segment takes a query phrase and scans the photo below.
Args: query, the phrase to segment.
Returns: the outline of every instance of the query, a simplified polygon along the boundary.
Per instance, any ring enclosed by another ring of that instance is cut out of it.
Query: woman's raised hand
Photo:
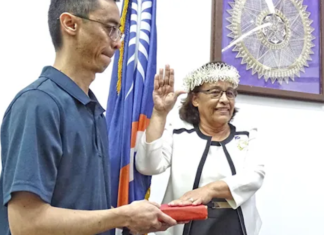
[[[153,98],[155,111],[156,111],[161,114],[167,115],[174,106],[176,102],[179,95],[187,93],[184,91],[174,91],[174,70],[169,67],[171,66],[167,65],[166,64],[165,71],[164,73],[163,69],[160,69],[158,74],[156,74],[154,84]]]

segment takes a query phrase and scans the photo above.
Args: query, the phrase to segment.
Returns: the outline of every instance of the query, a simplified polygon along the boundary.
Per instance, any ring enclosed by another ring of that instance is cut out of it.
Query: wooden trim
[[[213,0],[212,3],[212,19],[211,26],[212,24],[211,43],[211,61],[218,61],[222,60],[222,34],[222,30],[223,20],[222,22],[223,16],[223,0]]]
[[[238,89],[238,93],[244,94],[260,96],[298,100],[304,101],[323,102],[324,104],[324,15],[324,0],[320,0],[320,51],[320,82],[321,80],[320,89],[320,94],[313,94],[301,92],[290,91],[274,89],[268,88],[256,87],[244,85],[240,85]],[[211,61],[221,60],[222,56],[222,37],[223,29],[222,31],[223,19],[223,0],[212,0],[212,24],[211,36],[212,34],[211,43]]]
[[[324,56],[323,58],[324,54],[324,15],[323,17],[324,11],[324,0],[320,0],[320,57],[321,63],[320,61],[321,66],[320,70],[321,78],[321,93],[323,97],[322,98],[324,101]]]
[[[272,89],[259,87],[254,87],[243,85],[239,85],[238,92],[241,94],[258,95],[256,96],[270,97],[287,99],[303,101],[324,102],[324,95],[322,94],[315,94],[298,92],[292,91],[288,91]]]

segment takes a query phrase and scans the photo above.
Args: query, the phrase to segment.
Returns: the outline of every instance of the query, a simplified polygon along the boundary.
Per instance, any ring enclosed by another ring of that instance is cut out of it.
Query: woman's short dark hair
[[[182,120],[192,124],[193,125],[198,125],[200,121],[200,117],[198,108],[193,105],[192,102],[194,95],[198,93],[201,87],[202,86],[198,86],[193,89],[194,90],[189,91],[189,92],[186,98],[182,103],[182,105],[179,111],[180,117]],[[204,65],[200,68],[204,68],[207,64],[208,65],[212,63],[222,63],[225,65],[227,64],[221,61],[216,61],[218,62],[211,62]],[[238,110],[239,109],[235,108],[232,116],[230,120],[230,121],[233,120],[234,116],[237,114]]]

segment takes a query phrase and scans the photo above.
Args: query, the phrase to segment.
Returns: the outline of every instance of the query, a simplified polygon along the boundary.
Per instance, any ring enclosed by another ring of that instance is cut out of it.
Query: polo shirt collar
[[[53,81],[55,83],[70,95],[76,99],[84,105],[87,105],[92,102],[95,102],[97,107],[95,110],[96,115],[97,114],[101,114],[105,111],[99,103],[93,92],[89,89],[89,96],[87,96],[84,92],[75,82],[62,72],[51,66],[45,66],[41,74],[41,77],[46,77]]]

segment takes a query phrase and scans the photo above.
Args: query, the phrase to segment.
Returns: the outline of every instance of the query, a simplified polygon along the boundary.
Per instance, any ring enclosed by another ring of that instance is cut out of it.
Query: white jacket
[[[151,143],[146,143],[146,135],[145,131],[139,142],[135,164],[138,171],[143,174],[148,175],[155,175],[165,172],[167,168],[171,167],[169,179],[162,203],[167,203],[182,196],[185,193],[192,190],[198,166],[204,152],[209,146],[211,139],[200,132],[199,128],[194,128],[192,125],[182,121],[181,124],[175,126],[169,123],[166,127],[163,136],[159,139]],[[257,139],[257,128],[240,130],[231,124],[231,133],[229,137],[220,143],[223,149],[226,149],[232,160],[236,170],[236,174],[232,175],[230,170],[223,172],[229,172],[222,180],[227,183],[234,199],[235,200],[226,200],[232,208],[241,210],[244,218],[242,226],[245,227],[245,231],[246,235],[258,235],[261,227],[261,220],[256,205],[255,198],[255,194],[262,184],[265,174],[264,164],[258,148]],[[183,225],[178,225],[164,232],[157,233],[163,235],[182,235]],[[224,168],[229,169],[229,164],[224,160]],[[226,158],[225,151],[220,151],[224,156]]]

